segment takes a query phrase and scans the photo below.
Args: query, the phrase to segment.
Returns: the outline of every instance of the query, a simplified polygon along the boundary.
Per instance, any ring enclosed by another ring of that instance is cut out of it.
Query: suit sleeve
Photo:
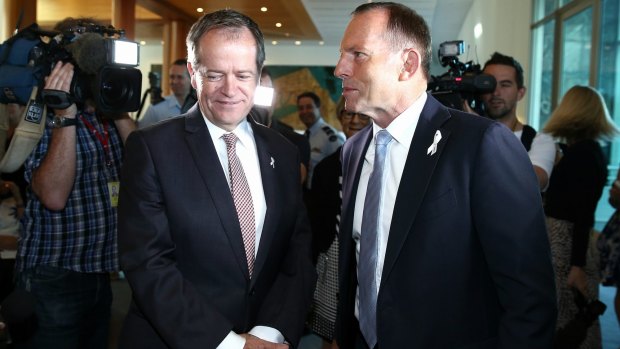
[[[472,211],[475,228],[478,234],[503,310],[499,325],[498,348],[551,348],[556,318],[556,305],[554,275],[541,200],[535,175],[527,154],[518,140],[508,129],[496,123],[487,129],[480,144],[472,178]]]
[[[177,268],[174,255],[176,247],[170,233],[169,224],[165,211],[165,204],[159,184],[159,180],[152,161],[152,156],[140,132],[131,133],[127,141],[124,165],[122,171],[122,184],[120,192],[118,218],[118,237],[120,261],[133,293],[133,304],[167,345],[176,348],[214,348],[226,337],[233,327],[229,320],[220,314],[212,304],[208,304],[191,283],[185,279]]]
[[[278,329],[284,336],[287,342],[296,347],[303,333],[305,319],[311,303],[316,281],[316,272],[311,259],[311,230],[305,207],[302,200],[301,185],[296,181],[294,186],[297,190],[295,203],[297,215],[294,232],[289,242],[287,251],[283,262],[280,266],[280,270],[267,295],[258,315],[257,324]],[[296,173],[290,178],[299,178],[299,166],[294,166]],[[299,160],[295,163],[299,164]]]

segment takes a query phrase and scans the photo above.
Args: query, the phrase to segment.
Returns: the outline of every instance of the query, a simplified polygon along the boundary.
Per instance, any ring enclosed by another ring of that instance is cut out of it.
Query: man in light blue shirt
[[[191,86],[190,77],[187,68],[187,59],[179,59],[174,62],[169,71],[169,77],[170,87],[172,94],[166,97],[160,102],[149,107],[142,118],[138,121],[138,127],[143,128],[151,125],[168,118],[181,114],[181,106],[190,92]]]

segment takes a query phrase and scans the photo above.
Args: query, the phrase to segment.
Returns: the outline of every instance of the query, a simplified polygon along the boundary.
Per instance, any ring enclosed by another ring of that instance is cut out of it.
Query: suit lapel
[[[196,166],[207,188],[208,193],[211,197],[218,214],[223,227],[233,248],[234,256],[237,261],[243,273],[249,278],[249,274],[242,235],[231,193],[219,159],[203,117],[197,106],[188,112],[185,125],[185,137],[187,144]]]
[[[421,114],[412,141],[398,190],[392,219],[382,275],[382,281],[386,280],[397,258],[414,222],[438,161],[441,157],[444,148],[448,141],[451,131],[443,125],[450,117],[449,112],[438,103],[430,94]],[[436,153],[432,155],[426,153],[433,142],[437,129],[441,132],[442,137],[438,144]]]
[[[248,120],[252,127],[257,148],[258,159],[267,209],[255,262],[254,269],[254,275],[258,276],[264,265],[277,230],[277,226],[281,212],[280,205],[277,195],[277,177],[278,163],[276,157],[271,151],[270,143],[266,133],[269,132],[264,126],[256,124],[253,120]],[[253,284],[257,278],[255,276],[252,281]]]

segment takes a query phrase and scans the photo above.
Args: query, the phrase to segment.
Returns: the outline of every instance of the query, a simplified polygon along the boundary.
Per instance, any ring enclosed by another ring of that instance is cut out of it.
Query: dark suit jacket
[[[310,233],[301,198],[298,150],[275,131],[251,122],[256,143],[267,208],[260,244],[256,258],[253,276],[250,281],[240,228],[228,183],[202,115],[196,105],[187,114],[132,133],[127,141],[119,203],[119,239],[120,261],[133,292],[133,299],[121,333],[120,346],[128,348],[215,348],[231,330],[243,334],[256,325],[269,326],[278,329],[294,346],[301,336],[306,313],[311,300],[315,277],[310,256]]]
[[[378,296],[377,311],[378,344],[381,349],[412,348],[551,348],[556,316],[554,277],[539,190],[530,160],[519,141],[505,126],[487,119],[446,108],[429,95],[416,128],[396,198]],[[343,211],[340,239],[340,297],[337,339],[343,349],[351,348],[355,331],[354,302],[357,282],[356,276],[355,244],[352,238],[353,213],[364,155],[372,137],[372,127],[361,131],[345,143],[343,150]],[[442,138],[434,155],[426,154],[436,131],[440,130]]]

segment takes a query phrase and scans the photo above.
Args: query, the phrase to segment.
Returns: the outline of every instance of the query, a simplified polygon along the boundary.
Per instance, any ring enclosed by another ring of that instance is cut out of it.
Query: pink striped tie
[[[237,138],[233,133],[229,133],[222,136],[226,144],[227,150],[231,192],[236,209],[240,225],[243,238],[250,277],[252,276],[254,264],[255,238],[255,227],[254,212],[251,193],[240,161],[236,153],[236,146]]]

